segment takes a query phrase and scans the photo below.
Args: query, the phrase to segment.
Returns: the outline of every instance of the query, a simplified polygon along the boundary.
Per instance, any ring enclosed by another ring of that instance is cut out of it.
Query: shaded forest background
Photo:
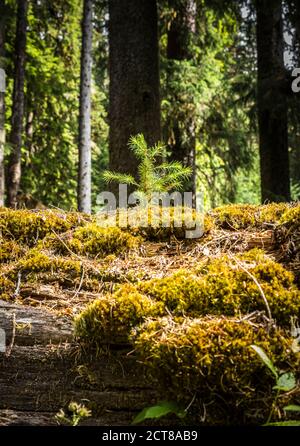
[[[194,168],[196,188],[204,193],[204,204],[206,209],[230,202],[257,203],[261,202],[261,184],[266,188],[275,181],[286,183],[277,190],[275,185],[270,194],[263,194],[263,198],[287,201],[300,199],[300,114],[299,95],[292,92],[292,70],[299,65],[300,8],[297,1],[262,0],[254,1],[180,0],[139,1],[93,0],[93,21],[91,105],[92,193],[92,209],[97,210],[96,195],[106,188],[101,176],[107,167],[135,173],[136,168],[126,146],[129,137],[128,120],[135,121],[131,131],[144,133],[150,143],[160,138],[166,143],[169,159],[179,161]],[[80,0],[30,0],[28,4],[23,126],[21,148],[22,171],[18,199],[24,206],[40,203],[66,209],[77,208],[78,148],[78,129],[83,4]],[[4,18],[1,59],[7,75],[5,127],[7,135],[4,154],[6,179],[9,183],[11,156],[15,142],[11,140],[14,81],[15,77],[17,8],[22,1],[9,0],[1,3],[1,24]],[[159,92],[143,90],[143,98],[150,117],[134,120],[141,114],[133,100],[138,81],[150,86],[160,84]],[[149,45],[157,30],[158,46]],[[116,143],[125,150],[120,154],[115,149]],[[276,157],[278,166],[272,167],[272,156]],[[125,58],[133,54],[132,64]]]

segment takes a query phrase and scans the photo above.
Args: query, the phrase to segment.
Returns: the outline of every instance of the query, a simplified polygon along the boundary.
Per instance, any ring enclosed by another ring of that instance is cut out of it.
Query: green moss
[[[300,230],[300,204],[297,205],[287,210],[283,214],[280,219],[280,223],[288,228],[292,228],[296,230]]]
[[[8,262],[13,261],[21,257],[26,251],[26,247],[21,245],[13,240],[8,240],[10,241],[0,241],[0,257],[1,263],[5,263]]]
[[[241,204],[227,205],[215,209],[209,214],[213,219],[216,226],[223,229],[235,230],[239,230],[253,228],[259,228],[263,227],[267,228],[273,225],[278,224],[281,219],[283,214],[289,209],[289,205],[285,203],[272,203],[270,204],[258,206],[258,205]]]
[[[75,320],[75,335],[90,344],[102,345],[108,342],[112,343],[128,342],[131,329],[142,322],[148,316],[157,315],[162,314],[161,306],[148,297],[139,293],[131,285],[125,285],[123,289],[124,293],[115,293],[113,297],[109,296],[97,300],[87,307]]]
[[[2,276],[2,278],[0,275],[0,299],[7,300],[9,300],[13,294],[16,286],[15,286],[14,282],[13,282],[7,278]]]
[[[248,403],[250,398],[254,399],[260,391],[271,394],[270,384],[274,381],[254,351],[250,348],[250,344],[255,344],[263,348],[281,370],[289,369],[293,366],[295,370],[299,364],[299,355],[293,354],[291,350],[291,340],[285,336],[281,330],[275,329],[269,334],[265,327],[243,320],[207,317],[202,319],[187,319],[176,321],[171,318],[163,318],[145,323],[138,331],[134,338],[134,345],[136,351],[160,389],[172,399],[188,401],[195,397],[193,406],[198,410],[205,403],[211,403],[210,410],[213,414],[216,410],[216,405],[224,404],[227,408],[228,415],[232,418],[238,413],[238,405]]]
[[[136,235],[140,235],[147,240],[152,241],[162,241],[169,240],[173,235],[178,239],[186,239],[186,231],[192,231],[196,225],[201,228],[201,235],[207,233],[211,230],[213,223],[210,217],[199,213],[190,208],[181,206],[171,207],[154,205],[146,209],[141,207],[137,207],[124,211],[120,209],[114,214],[107,217],[99,214],[97,218],[101,225],[113,226],[114,225],[125,227],[132,233]]]
[[[49,236],[39,243],[41,247],[54,250],[56,253],[66,255],[73,253],[78,255],[101,258],[110,255],[120,255],[126,253],[139,247],[142,241],[141,237],[137,237],[117,227],[104,228],[94,223],[83,226],[72,231],[67,232],[60,237],[54,236]]]
[[[54,231],[58,233],[64,232],[73,228],[84,224],[88,221],[89,217],[78,213],[67,213],[57,211],[45,210],[41,211],[19,210],[13,210],[4,208],[0,208],[0,232],[5,239],[15,239],[32,247],[38,240],[43,238]]]
[[[266,311],[266,307],[259,288],[249,273],[254,276],[261,287],[267,300],[273,317],[280,326],[289,327],[291,316],[300,316],[300,292],[294,282],[294,276],[282,266],[270,259],[261,250],[253,250],[235,258],[224,256],[209,261],[203,266],[195,271],[182,270],[166,278],[122,285],[117,292],[103,300],[98,301],[95,307],[93,305],[80,315],[79,319],[84,319],[96,311],[98,316],[94,318],[92,341],[97,338],[96,334],[98,325],[99,339],[103,337],[104,330],[113,341],[115,334],[115,330],[129,334],[129,329],[147,318],[171,313],[175,316],[188,316],[197,317],[210,314],[217,315],[235,316],[256,311]],[[153,303],[149,306],[145,306],[145,314],[140,313],[136,319],[135,298],[141,310],[140,301]],[[108,301],[114,310],[107,313]],[[129,323],[131,314],[133,319]],[[105,309],[100,309],[103,304]]]

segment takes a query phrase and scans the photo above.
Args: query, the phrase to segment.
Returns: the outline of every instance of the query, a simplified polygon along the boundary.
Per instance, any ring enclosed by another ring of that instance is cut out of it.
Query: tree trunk
[[[0,207],[4,205],[5,182],[4,179],[4,157],[5,135],[5,92],[0,89]],[[5,51],[4,47],[5,37],[5,0],[0,0],[0,69],[4,70],[4,56]],[[0,76],[5,77],[4,71],[0,73]],[[1,82],[5,81],[4,77]]]
[[[269,201],[290,201],[290,187],[288,141],[287,99],[284,91],[285,73],[283,53],[284,49],[283,39],[282,6],[281,0],[275,0],[271,2],[266,0],[257,0],[257,42],[258,64],[258,111],[260,146],[261,182],[262,196],[262,202]]]
[[[159,64],[157,18],[157,6],[155,0],[109,0],[109,38],[110,52],[109,63],[110,85],[110,109],[109,113],[110,125],[110,152],[109,165],[111,170],[130,173],[137,177],[138,162],[128,147],[128,141],[130,136],[143,133],[148,143],[152,144],[160,140]],[[117,192],[117,187],[112,186],[113,191]]]
[[[185,0],[179,4],[176,9],[176,15],[172,21],[168,32],[167,51],[167,57],[169,60],[184,61],[191,60],[193,56],[191,48],[191,38],[196,30],[196,5],[195,0]],[[169,145],[171,150],[171,159],[175,161],[179,161],[185,166],[193,167],[193,174],[190,180],[188,180],[184,186],[184,191],[192,191],[195,196],[196,189],[195,149],[196,144],[195,131],[195,121],[193,116],[189,116],[185,122],[178,122],[177,118],[171,120],[171,136]],[[174,71],[174,66],[168,74],[168,81],[172,84],[172,75]],[[174,97],[174,107],[176,107],[176,97]],[[171,7],[173,2],[169,2]]]
[[[78,210],[87,213],[91,213],[91,89],[92,67],[92,39],[93,27],[92,20],[93,0],[84,0],[84,10],[82,28],[81,70],[80,99],[79,137],[79,161],[78,184]]]
[[[27,18],[28,0],[18,0],[16,37],[15,50],[15,71],[13,97],[12,114],[12,125],[10,139],[12,150],[9,160],[7,184],[8,206],[12,207],[16,207],[17,203],[17,194],[19,189],[21,177],[21,157],[22,139],[24,108],[24,94],[25,72],[26,41],[27,25]]]

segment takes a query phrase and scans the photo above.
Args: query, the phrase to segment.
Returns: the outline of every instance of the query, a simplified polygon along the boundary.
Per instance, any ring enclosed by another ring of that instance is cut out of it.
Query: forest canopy
[[[102,173],[107,169],[137,175],[137,163],[128,147],[129,138],[142,132],[150,146],[161,139],[167,147],[167,160],[179,162],[193,170],[193,175],[185,183],[185,190],[202,192],[206,209],[231,202],[250,203],[297,200],[300,196],[300,168],[299,94],[291,88],[297,80],[293,74],[299,65],[299,4],[292,0],[253,1],[181,0],[138,1],[22,0],[0,0],[0,61],[6,72],[6,94],[1,93],[1,128],[5,125],[6,143],[2,131],[0,165],[0,201],[15,206],[53,206],[65,209],[97,210],[96,195],[106,188]]]

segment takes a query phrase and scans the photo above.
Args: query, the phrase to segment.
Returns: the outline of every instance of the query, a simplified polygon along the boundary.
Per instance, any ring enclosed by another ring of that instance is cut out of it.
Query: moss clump
[[[84,224],[88,221],[89,217],[78,213],[67,213],[57,211],[45,210],[41,211],[19,210],[13,210],[4,208],[0,208],[0,232],[3,238],[9,240],[14,239],[29,246],[33,246],[38,240],[43,238],[54,231],[58,233],[64,232],[71,229]]]
[[[164,206],[153,205],[146,209],[138,206],[125,211],[119,209],[116,213],[109,216],[108,217],[100,213],[97,218],[101,225],[112,226],[116,225],[121,227],[125,227],[132,233],[136,235],[140,235],[147,240],[152,241],[162,241],[169,240],[173,235],[178,239],[187,239],[187,231],[192,231],[197,228],[200,228],[200,234],[194,237],[197,238],[210,231],[213,225],[211,218],[203,215],[190,208],[181,206],[170,207]]]
[[[275,232],[276,239],[278,244],[281,248],[280,256],[282,261],[287,262],[293,262],[296,266],[295,270],[296,270],[299,280],[300,278],[300,273],[299,269],[300,263],[300,205],[298,204],[285,212],[282,216],[280,220],[280,224],[277,228]]]
[[[75,334],[83,340],[90,344],[100,345],[106,343],[121,343],[128,342],[131,329],[142,322],[148,316],[150,316],[162,314],[161,306],[148,297],[139,293],[129,285],[124,289],[128,289],[126,293],[117,293],[112,297],[110,296],[97,300],[87,307],[75,320]]]
[[[13,294],[15,289],[15,285],[12,281],[7,278],[2,276],[1,278],[0,276],[0,299],[7,300],[9,300]]]
[[[229,418],[248,415],[239,413],[239,407],[242,403],[243,408],[249,404],[249,400],[256,398],[261,390],[265,395],[271,395],[271,385],[273,380],[249,345],[255,344],[263,348],[281,370],[292,369],[296,370],[299,363],[299,356],[291,352],[291,340],[285,336],[281,330],[274,329],[269,334],[265,327],[243,320],[224,318],[183,319],[179,322],[169,317],[145,323],[137,332],[134,337],[134,346],[142,361],[147,367],[148,371],[160,389],[172,399],[188,401],[195,397],[193,408],[197,413],[204,403],[210,403],[210,415],[218,414],[217,406],[224,405]],[[265,405],[267,412],[269,407]]]
[[[15,268],[17,270],[23,271],[27,273],[32,272],[60,271],[73,273],[71,272],[79,273],[81,270],[81,263],[79,260],[75,260],[56,257],[51,256],[44,252],[42,252],[38,249],[34,248],[29,251],[17,264]]]
[[[210,214],[213,219],[216,226],[223,229],[235,230],[250,229],[255,229],[269,226],[270,225],[278,224],[284,213],[289,209],[289,205],[285,203],[271,203],[263,206],[244,204],[227,205],[214,209]]]
[[[253,250],[244,255],[237,257],[238,263],[232,258],[225,256],[210,261],[204,266],[193,272],[183,270],[163,279],[153,279],[149,281],[123,285],[112,295],[89,306],[79,317],[77,321],[78,328],[82,323],[86,330],[84,337],[88,338],[91,329],[89,342],[108,340],[114,342],[115,338],[121,331],[123,336],[128,338],[131,328],[142,322],[148,317],[155,317],[170,314],[174,316],[187,316],[198,317],[208,315],[217,315],[236,316],[257,311],[267,311],[260,291],[257,285],[244,269],[250,272],[260,284],[267,300],[273,317],[280,326],[290,327],[290,316],[300,316],[300,293],[294,282],[293,274],[286,270],[282,266],[271,260],[261,251]],[[84,325],[85,319],[92,320],[93,324]],[[82,335],[83,331],[78,329],[78,336]]]
[[[72,232],[66,233],[61,240],[52,236],[47,238],[42,244],[44,246],[55,249],[57,253],[66,254],[72,252],[81,255],[86,255],[94,257],[103,257],[112,254],[118,255],[123,254],[133,249],[138,248],[142,241],[141,237],[136,237],[125,231],[117,227],[108,228],[104,228],[94,223],[78,228]]]
[[[1,263],[5,263],[8,262],[13,261],[21,257],[26,251],[26,247],[23,246],[13,240],[8,240],[10,241],[0,241],[0,257]]]

